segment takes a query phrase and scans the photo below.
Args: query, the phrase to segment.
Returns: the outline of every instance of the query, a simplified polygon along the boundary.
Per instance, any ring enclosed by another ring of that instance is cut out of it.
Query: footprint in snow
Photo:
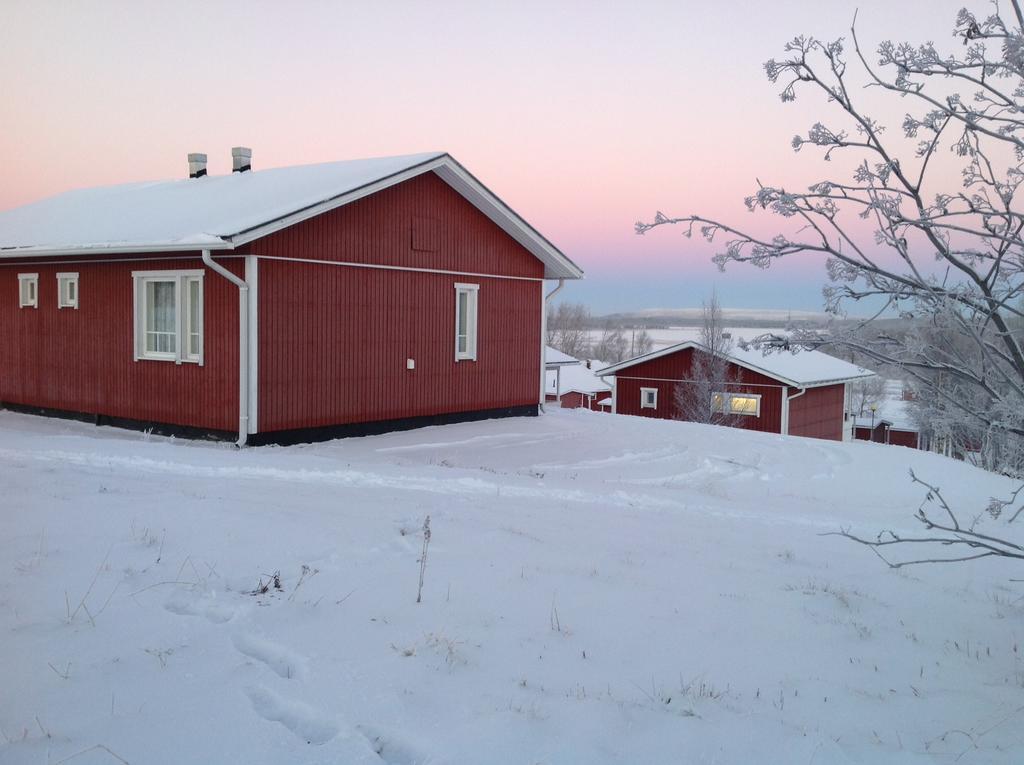
[[[299,738],[311,744],[322,745],[336,737],[340,731],[337,721],[302,702],[286,699],[265,687],[259,686],[246,690],[255,712],[268,721],[277,722],[283,725]]]
[[[165,603],[164,608],[173,614],[188,616],[201,616],[214,623],[225,623],[236,617],[239,608],[227,604],[217,603],[215,597],[208,596],[197,599],[191,597],[182,592],[175,595]]]
[[[416,747],[405,741],[392,731],[374,726],[362,724],[356,726],[359,731],[367,740],[385,765],[426,765],[432,761],[429,756],[418,751]]]
[[[284,647],[265,639],[246,633],[239,633],[234,636],[234,644],[237,650],[243,654],[264,664],[281,677],[287,679],[300,678],[306,676],[306,658]]]

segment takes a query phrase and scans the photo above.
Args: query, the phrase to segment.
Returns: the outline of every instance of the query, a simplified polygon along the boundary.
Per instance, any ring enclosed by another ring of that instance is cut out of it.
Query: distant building
[[[576,365],[565,365],[548,373],[545,398],[549,401],[558,401],[561,408],[586,408],[596,411],[611,412],[611,385],[596,375],[592,368],[593,364],[589,361],[585,362],[576,361]]]
[[[728,355],[729,379],[733,381],[722,385],[722,390],[712,391],[707,407],[735,415],[736,427],[765,432],[849,441],[853,436],[852,424],[848,418],[849,400],[848,383],[875,375],[870,371],[817,351],[780,351],[765,355],[761,351],[736,349]],[[688,341],[619,363],[598,371],[600,376],[611,381],[615,413],[677,420],[681,415],[674,403],[677,386],[695,385],[693,368],[695,355],[708,353],[700,343]]]
[[[906,403],[915,399],[910,388],[904,386],[901,381],[889,380],[885,386],[885,394],[883,398],[855,416],[855,439],[907,447],[917,449],[925,448],[921,434],[911,418]]]

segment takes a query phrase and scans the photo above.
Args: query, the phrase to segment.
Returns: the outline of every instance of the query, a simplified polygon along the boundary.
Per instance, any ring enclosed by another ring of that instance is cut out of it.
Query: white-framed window
[[[657,409],[658,393],[658,389],[656,388],[640,387],[640,405],[642,409],[648,408]]]
[[[56,277],[58,285],[58,309],[66,308],[77,309],[79,306],[79,273],[57,273]]]
[[[38,308],[38,273],[24,273],[18,274],[19,290],[19,308]]]
[[[714,392],[711,399],[711,411],[714,413],[744,415],[759,417],[761,405],[761,394],[740,393],[732,394],[721,392]]]
[[[477,360],[478,312],[478,302],[479,284],[455,283],[455,361]]]
[[[185,271],[147,271],[133,272],[134,289],[135,361],[144,359],[203,364],[203,270],[189,270]]]

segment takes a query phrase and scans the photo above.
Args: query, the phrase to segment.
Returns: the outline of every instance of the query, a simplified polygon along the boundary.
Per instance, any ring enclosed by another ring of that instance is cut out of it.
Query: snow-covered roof
[[[547,372],[546,393],[555,394],[555,384],[556,378],[560,380],[560,388],[557,395],[561,396],[570,392],[577,392],[587,394],[603,393],[611,390],[611,386],[595,374],[594,370],[589,369],[583,364],[576,366],[562,366],[558,375],[553,371]]]
[[[228,250],[429,171],[436,174],[545,264],[545,278],[581,278],[582,270],[446,153],[435,152],[261,170],[75,190],[0,213],[0,258],[46,255],[124,252],[151,252],[201,249]]]
[[[546,367],[551,367],[571,365],[579,365],[581,362],[577,359],[550,346],[546,346],[545,363]]]
[[[800,388],[813,387],[845,382],[875,376],[873,372],[818,351],[802,350],[797,352],[777,351],[767,354],[757,349],[733,348],[729,355],[730,361],[740,366],[773,378],[787,385]],[[703,349],[702,344],[692,341],[687,341],[621,362],[597,371],[600,376],[614,375],[626,368],[689,348]]]

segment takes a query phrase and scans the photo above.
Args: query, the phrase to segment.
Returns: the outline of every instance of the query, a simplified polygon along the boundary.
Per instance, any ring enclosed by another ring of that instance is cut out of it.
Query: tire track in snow
[[[247,466],[211,466],[133,456],[118,456],[56,450],[24,451],[0,449],[0,460],[18,459],[60,463],[82,467],[130,470],[141,472],[223,480],[242,480],[318,484],[356,489],[402,491],[471,497],[535,500],[692,513],[715,518],[760,522],[769,525],[792,525],[832,529],[836,528],[836,521],[798,516],[767,516],[762,513],[712,509],[698,502],[688,502],[619,490],[597,493],[576,489],[546,488],[510,485],[473,477],[414,477],[355,470],[324,470]],[[700,485],[694,485],[694,492],[699,496],[706,494]]]

